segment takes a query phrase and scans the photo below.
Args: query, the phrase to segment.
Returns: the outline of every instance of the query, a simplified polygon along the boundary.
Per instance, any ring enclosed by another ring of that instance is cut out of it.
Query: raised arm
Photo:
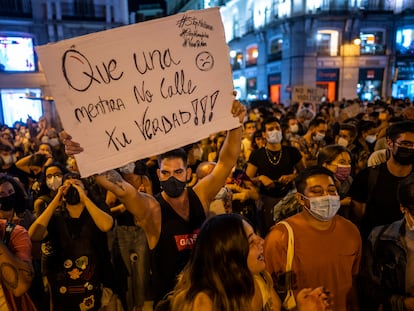
[[[132,185],[123,179],[119,173],[114,170],[111,170],[95,176],[96,182],[105,189],[112,192],[124,205],[129,212],[134,215],[135,220],[141,227],[145,228],[151,220],[151,207],[158,202],[151,196],[145,193],[140,192]]]
[[[92,218],[97,227],[103,232],[107,232],[112,229],[113,224],[113,220],[112,216],[104,211],[98,207],[96,205],[87,195],[84,190],[80,186],[75,183],[71,184],[78,190],[80,197],[81,201],[85,206]]]
[[[228,177],[240,154],[241,148],[242,127],[241,125],[237,128],[233,129],[228,132],[222,148],[216,165],[211,173],[201,180],[194,186],[194,190],[200,199],[206,211],[210,202],[224,184],[227,177]],[[234,117],[238,117],[241,124],[242,124],[246,111],[245,107],[238,101],[236,99],[233,103],[231,111]]]
[[[45,210],[37,217],[28,230],[29,234],[31,240],[37,242],[43,240],[47,235],[47,227],[51,218],[53,215],[57,207],[61,204],[64,186],[60,186],[57,193],[53,199],[49,204]]]

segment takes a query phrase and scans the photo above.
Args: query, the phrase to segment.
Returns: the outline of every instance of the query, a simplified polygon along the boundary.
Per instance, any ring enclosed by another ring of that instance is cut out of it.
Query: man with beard
[[[387,144],[390,153],[390,157],[386,162],[374,167],[370,167],[362,171],[356,177],[350,190],[350,194],[352,198],[354,211],[356,218],[361,221],[359,224],[363,241],[367,238],[372,229],[376,226],[388,224],[393,222],[401,218],[401,213],[399,204],[397,198],[397,190],[400,180],[409,175],[412,171],[412,165],[414,162],[414,121],[403,121],[394,123],[388,127],[386,132]]]
[[[240,153],[242,128],[239,127],[229,131],[221,149],[216,165],[210,174],[202,179],[192,188],[186,187],[186,181],[191,177],[191,170],[187,165],[187,155],[184,149],[176,149],[165,153],[159,156],[158,161],[159,168],[157,172],[162,191],[159,195],[153,196],[139,192],[127,182],[114,170],[106,172],[95,177],[98,184],[115,194],[128,210],[134,215],[136,224],[144,229],[150,249],[152,276],[152,288],[154,292],[154,306],[175,287],[176,277],[188,261],[191,250],[196,240],[197,234],[209,211],[209,205],[224,184]],[[68,155],[79,153],[83,150],[78,143],[71,141],[71,137],[66,133],[60,133]],[[245,115],[245,108],[239,101],[234,101],[231,110],[233,116],[238,118],[241,124]]]

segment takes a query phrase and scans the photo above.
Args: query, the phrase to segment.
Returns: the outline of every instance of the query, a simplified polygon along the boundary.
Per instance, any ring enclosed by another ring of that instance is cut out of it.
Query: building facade
[[[25,121],[28,115],[36,119],[44,114],[53,126],[59,127],[59,121],[46,79],[36,58],[34,47],[70,38],[184,11],[201,9],[214,6],[220,6],[230,53],[229,57],[233,72],[234,86],[242,100],[269,99],[273,102],[292,103],[292,87],[298,86],[319,87],[330,101],[360,97],[366,100],[382,97],[414,98],[414,0],[167,0],[0,0],[0,123],[11,126],[15,119]]]
[[[55,108],[54,102],[48,89],[48,84],[41,67],[38,63],[33,48],[38,45],[43,45],[74,37],[121,26],[129,23],[128,1],[124,0],[100,0],[96,1],[56,0],[0,0],[0,92],[1,108],[0,119],[1,123],[11,126],[13,122],[20,119],[25,123],[28,116],[36,120],[44,114],[52,126],[59,128],[60,124]]]
[[[233,72],[234,84],[242,99],[269,99],[273,102],[291,103],[292,88],[299,85],[314,88],[322,88],[325,96],[331,101],[358,98],[369,101],[379,97],[414,98],[414,0],[311,0],[233,0],[231,1],[220,1],[222,17],[230,50],[230,55]]]

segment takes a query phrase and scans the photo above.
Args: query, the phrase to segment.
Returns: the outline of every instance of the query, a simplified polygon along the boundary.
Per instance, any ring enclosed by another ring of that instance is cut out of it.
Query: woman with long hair
[[[254,232],[252,226],[241,216],[237,214],[222,214],[208,219],[202,227],[190,259],[183,271],[179,276],[177,284],[170,298],[171,307],[173,311],[210,311],[215,310],[238,311],[281,310],[281,301],[274,290],[270,275],[265,270],[265,264],[263,254],[263,239]],[[302,290],[297,297],[298,310],[327,310],[329,296],[320,287],[314,290],[308,289]]]

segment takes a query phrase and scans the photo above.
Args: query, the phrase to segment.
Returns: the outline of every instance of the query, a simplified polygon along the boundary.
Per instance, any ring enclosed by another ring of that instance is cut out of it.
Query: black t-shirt
[[[386,163],[382,163],[378,168],[368,168],[360,172],[356,177],[352,185],[349,193],[353,200],[364,203],[366,203],[366,209],[360,227],[362,236],[366,238],[374,227],[377,226],[391,223],[397,220],[401,219],[402,215],[400,209],[399,203],[397,198],[398,184],[405,177],[397,177],[391,174],[388,169]],[[379,170],[374,181],[375,183],[374,187],[369,187],[370,171],[375,169]]]
[[[150,251],[151,258],[152,280],[152,288],[154,292],[154,305],[173,289],[176,282],[176,278],[190,258],[191,251],[195,243],[199,231],[206,218],[204,210],[201,202],[192,188],[187,188],[190,210],[189,221],[187,221],[177,214],[167,201],[165,201],[161,194],[157,194],[155,197],[160,204],[162,218],[161,229],[159,240],[154,249]]]
[[[256,176],[264,175],[275,181],[276,181],[283,175],[293,174],[295,165],[300,161],[302,157],[299,151],[295,147],[287,146],[282,146],[282,153],[280,161],[275,165],[270,162],[266,153],[266,149],[265,147],[252,151],[248,162],[257,167]],[[271,188],[267,188],[262,185],[260,187],[260,193],[273,197],[281,197],[287,194],[290,189],[291,185],[288,187],[282,184],[275,182],[275,187]]]
[[[85,206],[79,218],[72,218],[63,210],[56,211],[50,220],[47,228],[48,234],[42,245],[42,271],[47,277],[52,289],[52,298],[55,310],[69,311],[82,310],[81,304],[88,302],[93,298],[95,306],[89,310],[98,310],[100,306],[101,284],[110,288],[112,276],[112,268],[106,233],[99,230]]]

